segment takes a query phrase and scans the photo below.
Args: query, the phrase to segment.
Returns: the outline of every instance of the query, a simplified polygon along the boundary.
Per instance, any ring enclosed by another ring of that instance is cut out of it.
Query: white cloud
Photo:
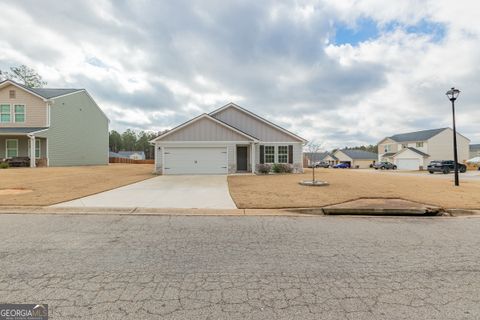
[[[478,102],[480,98],[480,24],[476,13],[480,11],[478,2],[462,0],[452,5],[448,0],[411,0],[388,2],[381,0],[308,1],[277,2],[273,0],[261,1],[192,1],[159,2],[151,1],[121,2],[106,1],[30,1],[20,2],[11,0],[2,2],[1,30],[7,30],[0,39],[0,70],[13,65],[26,64],[37,69],[53,87],[86,87],[112,120],[112,128],[121,130],[126,128],[162,130],[231,101],[236,102],[328,148],[376,142],[384,136],[408,130],[435,128],[450,125],[450,109],[444,93],[452,85],[463,90],[458,103],[458,128],[475,142],[480,142]],[[368,40],[337,45],[332,38],[339,23],[349,26],[360,33],[365,19],[378,25],[378,35]],[[436,30],[422,30],[422,23],[440,28]]]

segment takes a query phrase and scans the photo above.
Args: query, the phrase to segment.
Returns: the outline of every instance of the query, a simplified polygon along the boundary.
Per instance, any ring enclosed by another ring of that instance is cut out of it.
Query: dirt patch
[[[5,195],[15,195],[28,193],[33,191],[29,189],[17,188],[12,188],[10,189],[0,189],[0,196]]]
[[[250,208],[296,208],[322,207],[362,198],[399,198],[446,208],[457,208],[480,209],[480,180],[464,179],[459,187],[454,187],[451,179],[436,179],[426,175],[373,174],[359,170],[315,169],[317,178],[327,182],[331,185],[320,188],[314,188],[300,185],[298,181],[311,179],[311,170],[307,170],[304,174],[253,176],[228,176],[230,193],[237,207],[245,209]]]
[[[0,171],[0,184],[1,190],[18,190],[17,192],[11,193],[6,196],[0,192],[0,205],[26,206],[37,206],[50,205],[98,193],[154,177],[153,170],[153,165],[147,164],[112,164],[104,166],[60,167],[36,168],[18,168],[3,170]],[[28,192],[22,192],[19,190],[28,190]]]

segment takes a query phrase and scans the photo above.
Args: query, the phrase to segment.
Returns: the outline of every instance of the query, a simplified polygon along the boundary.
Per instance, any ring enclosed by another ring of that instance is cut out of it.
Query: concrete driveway
[[[203,175],[201,176],[161,176],[108,191],[55,205],[53,207],[121,207],[134,208],[138,207],[151,208],[199,208],[222,209],[234,209],[237,207],[230,196],[226,175]]]

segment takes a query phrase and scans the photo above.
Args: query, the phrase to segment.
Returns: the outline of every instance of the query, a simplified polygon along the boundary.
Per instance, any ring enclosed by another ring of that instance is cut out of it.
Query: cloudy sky
[[[0,3],[2,15],[0,22],[0,69],[22,64],[35,68],[52,87],[86,88],[110,117],[112,129],[164,130],[201,113],[210,111],[232,101],[295,132],[328,148],[375,143],[385,136],[413,130],[451,126],[451,109],[444,93],[453,85],[463,90],[457,103],[457,124],[459,131],[480,144],[480,6],[477,0],[394,0],[363,0],[285,1],[270,0],[214,1],[153,0],[119,1],[96,0],[72,1],[4,1]]]

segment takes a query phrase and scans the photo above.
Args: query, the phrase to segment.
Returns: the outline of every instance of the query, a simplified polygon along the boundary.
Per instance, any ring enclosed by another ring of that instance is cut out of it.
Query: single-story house
[[[307,167],[316,162],[325,162],[331,164],[329,165],[334,165],[338,159],[329,152],[313,152],[315,153],[309,152],[304,152],[304,167]]]
[[[375,153],[362,150],[342,149],[343,150],[338,150],[333,153],[333,157],[337,159],[333,162],[336,164],[341,163],[345,163],[349,164],[351,168],[359,168],[361,169],[368,168],[372,165],[377,161],[378,155]]]
[[[378,144],[378,160],[392,162],[401,170],[418,170],[427,167],[431,160],[454,160],[453,149],[453,130],[450,128],[440,128],[438,129],[425,130],[406,133],[398,134],[382,139]],[[469,146],[470,140],[457,132],[457,143],[458,161],[462,163],[469,159]]]
[[[118,154],[126,158],[134,160],[145,160],[145,155],[144,151],[119,151]]]
[[[291,164],[296,172],[303,172],[302,157],[302,150],[306,140],[295,134],[261,117],[256,114],[233,103],[230,103],[208,114],[204,113],[160,135],[150,142],[155,145],[155,171],[164,174],[231,174],[239,172],[255,172],[257,165],[278,163]]]
[[[469,159],[475,158],[476,157],[480,157],[480,144],[471,144],[469,147]]]
[[[103,165],[108,164],[109,134],[108,130],[109,120],[85,89],[74,89],[30,88],[10,80],[0,81],[0,161],[18,157],[28,157],[32,168],[37,165],[52,166]]]

